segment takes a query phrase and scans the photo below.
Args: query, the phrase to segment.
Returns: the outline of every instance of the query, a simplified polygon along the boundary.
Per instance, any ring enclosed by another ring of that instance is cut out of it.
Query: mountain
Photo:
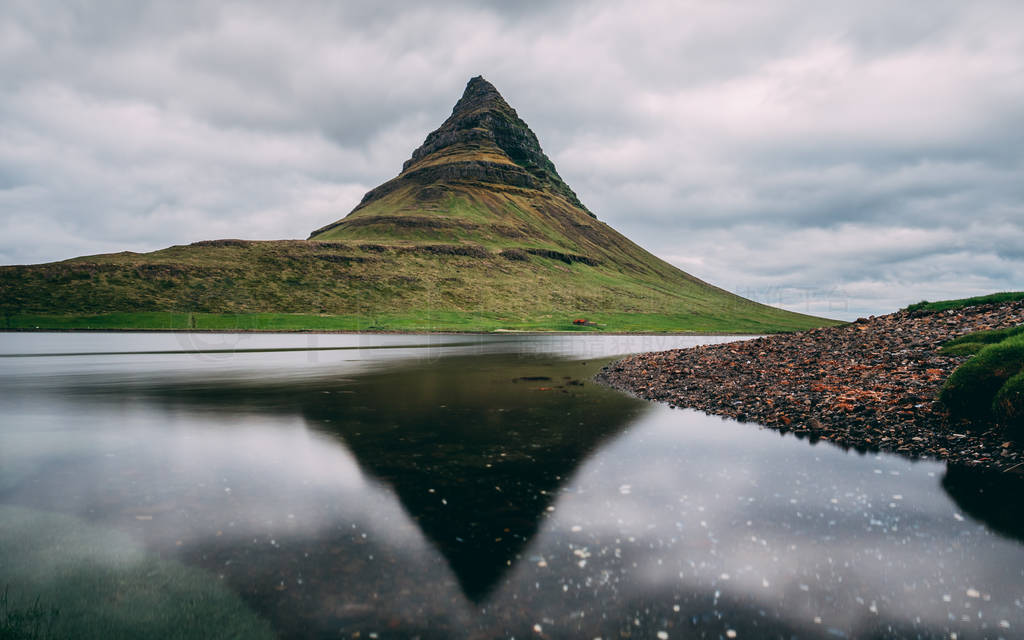
[[[662,261],[596,218],[562,179],[531,129],[488,81],[473,77],[450,115],[405,162],[398,176],[369,191],[350,214],[313,232],[307,241],[213,240],[142,254],[128,252],[84,257],[40,265],[0,267],[0,312],[7,327],[374,329],[440,330],[557,329],[638,331],[667,330],[766,332],[819,326],[832,322],[757,304],[706,283]]]

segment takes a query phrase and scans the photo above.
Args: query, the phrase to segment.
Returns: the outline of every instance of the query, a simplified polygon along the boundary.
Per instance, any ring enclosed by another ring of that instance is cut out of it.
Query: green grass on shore
[[[956,369],[944,383],[939,398],[954,417],[981,420],[997,420],[1008,428],[1010,437],[1024,437],[1024,324],[1000,329],[979,331],[961,336],[944,343],[940,350],[946,355],[972,356]],[[1024,300],[1024,292],[1001,292],[972,298],[932,302],[925,301],[906,307],[908,311],[938,312],[983,304],[990,304]]]
[[[905,310],[910,312],[919,311],[942,311],[963,308],[976,305],[1015,301],[1024,299],[1024,292],[999,292],[991,294],[961,299],[957,299],[933,302],[923,301],[909,305]]]
[[[776,317],[759,317],[756,313],[741,319],[726,315],[610,312],[580,315],[556,312],[539,313],[531,316],[481,312],[419,311],[358,315],[325,315],[270,313],[249,313],[128,312],[86,315],[9,314],[0,316],[0,329],[15,330],[161,330],[230,331],[293,331],[297,332],[336,331],[356,332],[363,331],[434,332],[555,331],[625,333],[672,333],[676,332],[758,334],[809,328],[818,324],[809,320],[806,326],[779,323]],[[574,325],[573,320],[586,319],[590,325]]]
[[[99,255],[40,265],[0,266],[0,328],[250,329],[293,330],[493,331],[498,328],[529,330],[572,329],[571,319],[584,317],[610,331],[778,332],[841,324],[752,302],[698,280],[647,253],[619,236],[609,249],[564,247],[545,253],[530,245],[493,247],[469,244],[392,244],[349,242],[221,240],[174,247],[145,254],[123,253]]]
[[[1019,326],[1000,342],[985,345],[972,357],[954,371],[945,382],[940,394],[940,399],[954,416],[981,419],[995,418],[1008,426],[1014,436],[1024,435],[1024,333]],[[976,342],[963,341],[951,348],[980,344]]]
[[[941,352],[951,355],[972,355],[978,352],[988,345],[999,343],[1006,339],[1017,335],[1024,334],[1024,324],[1012,327],[992,330],[974,332],[948,341],[942,345]]]
[[[1024,365],[1016,375],[1007,380],[994,397],[992,407],[996,416],[1010,426],[1012,435],[1017,438],[1024,437]]]

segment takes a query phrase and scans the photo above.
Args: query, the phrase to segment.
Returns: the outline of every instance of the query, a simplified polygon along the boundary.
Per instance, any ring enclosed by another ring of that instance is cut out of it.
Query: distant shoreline
[[[805,326],[780,325],[761,317],[707,317],[693,313],[622,312],[618,311],[594,312],[540,310],[519,314],[491,311],[455,311],[419,310],[415,311],[344,315],[274,312],[224,313],[176,311],[109,312],[97,314],[58,314],[0,313],[0,331],[87,331],[269,333],[403,334],[408,333],[514,334],[697,335],[761,335],[827,325],[837,325],[840,321],[816,320]]]
[[[307,330],[289,329],[146,329],[121,328],[0,328],[0,333],[131,333],[176,334],[182,333],[241,334],[348,335],[478,335],[495,336],[510,335],[539,336],[555,335],[566,336],[683,336],[706,337],[723,336],[755,338],[766,334],[761,333],[716,331],[712,332],[687,331],[665,332],[654,331],[620,332],[593,331],[521,330],[465,331],[451,330],[430,331],[426,330],[329,330],[311,329]]]

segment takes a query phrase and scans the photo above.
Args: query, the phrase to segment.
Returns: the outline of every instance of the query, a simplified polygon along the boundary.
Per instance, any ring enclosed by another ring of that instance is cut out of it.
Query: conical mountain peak
[[[487,162],[499,165],[509,165],[505,169],[510,172],[502,179],[510,184],[531,187],[557,194],[585,211],[575,194],[559,176],[553,164],[543,152],[536,135],[505,100],[493,85],[481,76],[475,76],[469,80],[462,96],[453,108],[451,116],[436,130],[428,135],[423,145],[413,152],[412,156],[403,166],[403,174],[420,165],[435,165],[439,163]]]
[[[366,213],[367,208],[388,210],[389,214],[422,211],[428,203],[437,201],[441,194],[463,194],[475,197],[502,194],[504,198],[515,192],[529,198],[554,198],[587,216],[594,217],[557,173],[554,165],[544,153],[535,134],[490,82],[479,75],[470,79],[448,118],[435,131],[431,132],[405,163],[399,176],[369,191],[350,215]],[[313,232],[311,238],[345,225],[346,218]]]

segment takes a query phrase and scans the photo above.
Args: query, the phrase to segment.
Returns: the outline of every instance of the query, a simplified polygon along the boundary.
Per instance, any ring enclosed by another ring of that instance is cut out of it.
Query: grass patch
[[[954,416],[978,419],[1001,418],[1016,432],[1020,433],[1024,406],[1022,396],[1024,389],[1024,333],[1017,333],[995,344],[990,344],[980,349],[975,356],[965,362],[952,373],[945,383],[940,393],[940,399]]]
[[[125,252],[82,257],[48,264],[0,266],[0,328],[72,328],[201,329],[458,331],[525,330],[573,330],[572,317],[590,318],[609,331],[773,332],[805,329],[839,323],[755,303],[703,282],[658,259],[568,201],[525,189],[495,189],[449,184],[438,198],[420,198],[422,189],[406,185],[317,234],[314,240],[255,241],[213,240],[141,254]],[[26,324],[27,316],[35,316],[38,322]]]
[[[1022,370],[1008,380],[1000,389],[994,398],[992,407],[995,417],[1011,427],[1012,433],[1017,438],[1024,436],[1024,367]]]
[[[910,312],[919,311],[929,311],[931,312],[962,308],[979,305],[1015,301],[1024,299],[1024,292],[1000,292],[982,296],[960,299],[949,300],[934,302],[922,301],[908,306],[905,310]]]
[[[1014,336],[1024,334],[1024,324],[1018,326],[992,330],[974,332],[951,340],[944,343],[941,348],[942,352],[951,355],[973,355],[988,345],[997,343]]]

